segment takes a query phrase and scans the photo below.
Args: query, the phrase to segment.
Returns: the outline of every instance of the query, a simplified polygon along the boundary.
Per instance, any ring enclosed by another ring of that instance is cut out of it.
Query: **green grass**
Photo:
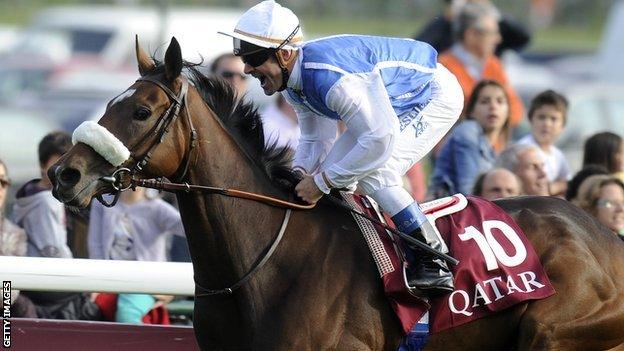
[[[357,18],[334,15],[321,17],[317,16],[306,16],[301,16],[305,32],[309,38],[337,34],[349,33],[354,34],[366,34],[401,37],[412,37],[426,21],[424,19],[388,18],[383,17],[377,18]],[[592,51],[598,47],[602,32],[601,24],[590,26],[557,26],[534,33],[532,44],[528,50],[538,52],[573,51]],[[19,25],[25,25],[34,13],[43,6],[27,1],[17,3],[10,0],[0,0],[0,23]],[[55,0],[51,3],[60,3],[67,2],[67,0]]]
[[[347,19],[340,17],[308,18],[304,17],[301,19],[305,33],[313,33],[314,36],[323,36],[335,34],[369,34],[386,36],[405,37],[411,37],[416,33],[418,28],[422,26],[423,22],[419,21],[400,19],[389,19],[381,18],[377,19],[365,18],[359,19],[355,18]]]
[[[325,17],[327,18],[303,17],[302,22],[306,33],[315,37],[336,34],[367,34],[402,37],[412,37],[425,22],[421,20],[414,20],[396,19],[390,20],[382,18],[376,19],[350,19]],[[533,34],[532,43],[528,50],[535,52],[580,51],[591,51],[597,48],[601,40],[602,28],[598,26],[589,28],[564,26],[557,26],[538,31]]]
[[[598,48],[602,35],[602,28],[584,28],[559,26],[536,32],[533,37],[533,44],[530,50],[546,52],[571,50],[572,51],[592,51]]]

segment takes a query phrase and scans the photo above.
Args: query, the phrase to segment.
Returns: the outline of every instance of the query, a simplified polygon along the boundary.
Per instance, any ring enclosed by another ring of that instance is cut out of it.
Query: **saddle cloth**
[[[434,333],[467,323],[513,306],[524,301],[542,299],[555,294],[554,290],[532,246],[522,231],[509,215],[493,203],[479,197],[468,197],[459,194],[420,205],[423,211],[441,233],[449,248],[449,254],[459,260],[460,264],[452,268],[454,276],[455,289],[452,293],[433,299],[428,302],[411,295],[405,286],[402,248],[404,244],[391,233],[363,218],[353,214],[371,251],[383,282],[386,295],[406,334],[410,332],[416,323],[429,311],[430,331]],[[343,198],[353,206],[368,215],[385,222],[372,199],[362,196],[344,193]]]

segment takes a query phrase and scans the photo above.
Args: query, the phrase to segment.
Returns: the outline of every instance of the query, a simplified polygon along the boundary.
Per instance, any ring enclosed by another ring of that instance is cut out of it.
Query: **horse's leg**
[[[242,325],[231,311],[235,311],[234,302],[231,296],[221,296],[199,297],[196,296],[193,317],[193,328],[198,345],[202,351],[219,351],[230,350],[242,351],[251,350],[248,344],[249,336],[240,331],[242,328],[235,328],[231,323],[238,323],[238,326]]]
[[[620,250],[621,241],[601,232],[601,228],[581,221],[575,223],[553,217],[527,213],[519,217],[519,223],[530,236],[540,254],[542,262],[557,293],[549,298],[530,303],[521,321],[518,345],[518,351],[533,350],[558,350],[573,351],[607,350],[624,343],[624,296],[618,274],[617,265],[621,265],[620,259],[608,250]],[[612,245],[596,245],[581,238],[586,232],[598,236],[604,235],[608,243],[611,238]]]
[[[443,332],[430,335],[425,351],[480,351],[484,350],[493,351],[507,351],[513,348],[514,344],[510,344],[510,340],[515,340],[517,336],[516,327],[521,319],[522,315],[526,309],[527,304],[520,304],[494,315],[480,319],[451,329]]]
[[[621,301],[622,297],[613,295],[605,301],[600,301],[599,297],[594,295],[590,288],[575,288],[569,289],[562,289],[560,293],[545,300],[537,301],[531,304],[521,322],[518,351],[533,350],[558,350],[573,351],[606,350],[623,342],[624,337],[621,332],[624,324],[624,308]],[[570,304],[569,301],[584,301],[585,306],[593,306],[590,310],[580,304]],[[624,350],[623,346],[619,346],[614,349]]]

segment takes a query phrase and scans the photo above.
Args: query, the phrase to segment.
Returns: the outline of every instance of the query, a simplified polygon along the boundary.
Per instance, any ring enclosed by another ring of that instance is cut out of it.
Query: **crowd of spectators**
[[[533,97],[526,116],[521,102],[507,79],[504,67],[498,57],[504,49],[521,50],[529,41],[528,31],[512,19],[502,16],[488,0],[445,0],[446,7],[443,15],[433,20],[415,38],[429,42],[440,51],[439,60],[455,74],[463,89],[466,99],[461,121],[451,130],[433,158],[433,168],[426,196],[430,199],[458,192],[483,197],[490,200],[520,195],[555,196],[567,199],[592,215],[613,232],[624,238],[624,152],[622,138],[614,132],[597,133],[584,142],[583,168],[574,174],[566,157],[556,144],[567,123],[568,102],[565,96],[553,90],[546,90]],[[516,140],[511,140],[512,131],[521,121],[524,117],[530,124],[530,132]]]
[[[40,141],[38,151],[41,177],[27,182],[15,194],[10,219],[5,216],[5,202],[11,182],[6,165],[0,159],[0,255],[73,259],[82,249],[77,241],[68,236],[69,218],[77,215],[53,197],[51,183],[47,175],[48,170],[71,146],[71,135],[59,131],[50,133]],[[176,259],[172,236],[185,238],[180,215],[176,208],[158,197],[147,196],[144,188],[122,194],[117,205],[112,208],[106,208],[97,201],[92,202],[89,212],[77,214],[88,217],[81,219],[88,223],[88,233],[82,234],[70,230],[71,235],[85,235],[88,243],[88,257],[94,259],[161,261],[174,260],[189,261],[187,245],[177,250],[187,253],[180,259]],[[137,324],[142,322],[168,324],[169,320],[163,306],[172,300],[173,296],[134,294],[113,294],[20,291],[13,290],[11,316],[19,317],[78,320],[106,320]]]
[[[522,195],[563,197],[591,214],[607,228],[624,239],[624,152],[622,138],[613,132],[598,133],[586,140],[584,146],[583,168],[574,175],[565,156],[555,145],[567,122],[568,100],[557,91],[547,90],[534,97],[525,116],[522,103],[510,84],[498,55],[505,49],[521,50],[529,41],[528,31],[510,18],[501,15],[489,1],[469,1],[446,0],[447,6],[445,13],[426,26],[416,38],[429,42],[440,51],[439,61],[457,76],[465,96],[465,108],[459,121],[440,144],[431,159],[432,165],[428,184],[421,163],[408,172],[406,183],[418,199],[431,199],[456,193],[479,196],[491,200]],[[139,189],[122,194],[117,206],[109,209],[94,201],[88,213],[69,212],[53,197],[47,171],[71,146],[71,136],[62,132],[52,132],[39,145],[40,178],[28,182],[17,191],[10,219],[5,214],[6,197],[11,184],[10,171],[0,159],[0,255],[43,257],[162,261],[169,260],[190,261],[179,213],[174,206]],[[71,319],[104,319],[135,323],[145,322],[151,310],[159,308],[171,300],[170,296],[21,292],[13,291],[13,316]],[[279,95],[262,113],[265,141],[267,145],[296,148],[300,136],[295,110]],[[209,71],[232,85],[238,99],[245,99],[249,84],[241,58],[228,53],[220,56],[213,62]],[[531,125],[531,132],[517,140],[511,140],[512,131],[525,117]]]

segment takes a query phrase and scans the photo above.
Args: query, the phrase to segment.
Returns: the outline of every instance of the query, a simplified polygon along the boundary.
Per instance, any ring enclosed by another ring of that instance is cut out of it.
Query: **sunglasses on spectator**
[[[0,188],[7,188],[11,185],[11,181],[7,178],[3,178],[5,177],[1,178],[0,179]]]
[[[597,201],[597,206],[611,210],[617,208],[615,207],[624,208],[624,202],[623,202],[608,200],[601,199]]]
[[[246,80],[247,76],[244,74],[232,71],[223,71],[220,73],[221,77],[222,77],[226,79],[231,79],[235,77],[237,77],[243,80]]]

